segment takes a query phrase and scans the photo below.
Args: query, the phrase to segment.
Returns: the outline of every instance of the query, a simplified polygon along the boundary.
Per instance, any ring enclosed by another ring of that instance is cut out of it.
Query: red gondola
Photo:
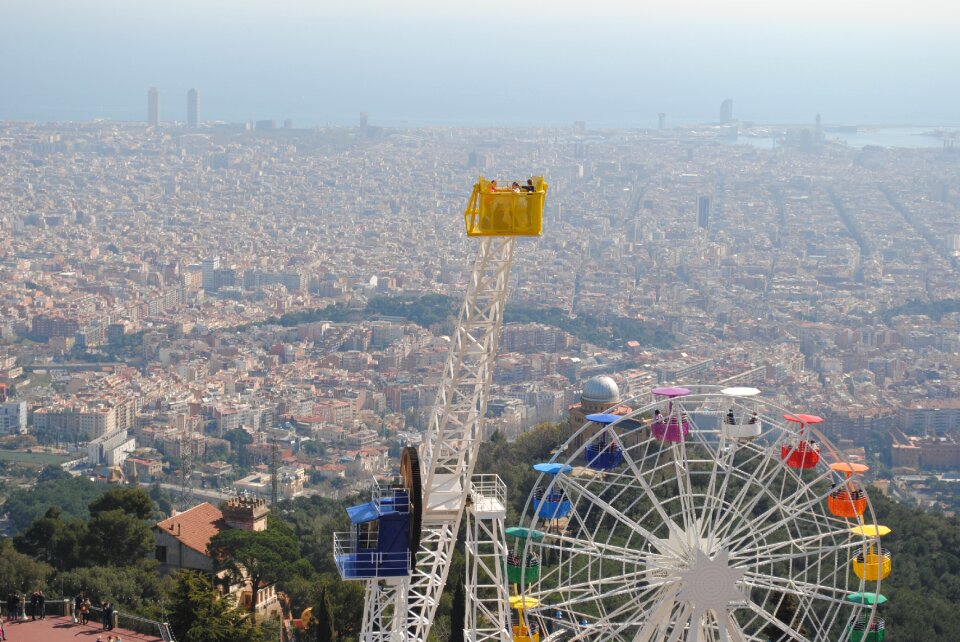
[[[783,416],[788,421],[801,424],[796,438],[781,446],[781,456],[788,466],[798,469],[810,469],[816,466],[820,458],[820,449],[816,442],[805,438],[805,426],[823,422],[822,418],[817,416],[797,413]]]

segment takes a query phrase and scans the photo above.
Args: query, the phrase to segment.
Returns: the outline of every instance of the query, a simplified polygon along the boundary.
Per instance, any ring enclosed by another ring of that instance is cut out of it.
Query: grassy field
[[[31,453],[14,451],[0,450],[0,461],[9,461],[44,465],[55,464],[60,464],[76,457],[62,454],[40,453]]]

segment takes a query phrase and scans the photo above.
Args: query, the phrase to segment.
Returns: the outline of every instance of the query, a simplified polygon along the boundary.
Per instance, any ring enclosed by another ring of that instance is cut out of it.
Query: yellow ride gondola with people
[[[890,575],[892,568],[892,559],[889,551],[871,543],[867,547],[866,551],[862,552],[855,557],[852,563],[854,574],[862,580],[875,581],[886,579]],[[883,537],[892,531],[889,527],[882,525],[863,525],[850,529],[854,535],[875,538]]]
[[[468,236],[541,236],[542,230],[543,214],[547,185],[542,176],[532,177],[522,185],[516,181],[510,186],[497,184],[497,181],[489,181],[481,176],[475,186],[464,213],[467,232]]]
[[[510,597],[510,608],[516,612],[515,619],[517,623],[512,625],[512,638],[513,642],[540,642],[540,628],[539,624],[536,620],[530,621],[529,617],[525,617],[526,610],[535,609],[541,604],[536,598],[514,595]]]

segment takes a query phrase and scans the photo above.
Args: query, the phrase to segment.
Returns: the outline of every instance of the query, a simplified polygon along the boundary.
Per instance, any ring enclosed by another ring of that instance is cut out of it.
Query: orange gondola
[[[829,495],[827,499],[827,505],[829,510],[833,515],[850,519],[858,518],[866,511],[867,499],[865,492],[858,482],[851,479],[852,474],[861,474],[869,470],[868,466],[861,464],[835,463],[830,466],[835,471],[846,475],[846,480],[842,485],[838,485]]]

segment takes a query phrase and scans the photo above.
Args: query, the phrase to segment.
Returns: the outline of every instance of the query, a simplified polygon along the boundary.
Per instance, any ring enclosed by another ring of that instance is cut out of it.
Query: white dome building
[[[607,412],[619,415],[625,415],[631,412],[630,408],[621,404],[620,392],[617,384],[611,377],[600,375],[591,378],[584,383],[580,401],[568,407],[569,416],[566,427],[568,435],[580,429],[586,422],[586,416],[591,414]],[[594,426],[585,434],[581,434],[573,445],[578,448],[585,438],[589,438],[602,427],[598,424],[590,424]]]
[[[619,404],[620,400],[620,392],[618,386],[614,380],[607,376],[594,376],[585,383],[581,395],[581,407],[589,413],[604,411],[612,406]]]

